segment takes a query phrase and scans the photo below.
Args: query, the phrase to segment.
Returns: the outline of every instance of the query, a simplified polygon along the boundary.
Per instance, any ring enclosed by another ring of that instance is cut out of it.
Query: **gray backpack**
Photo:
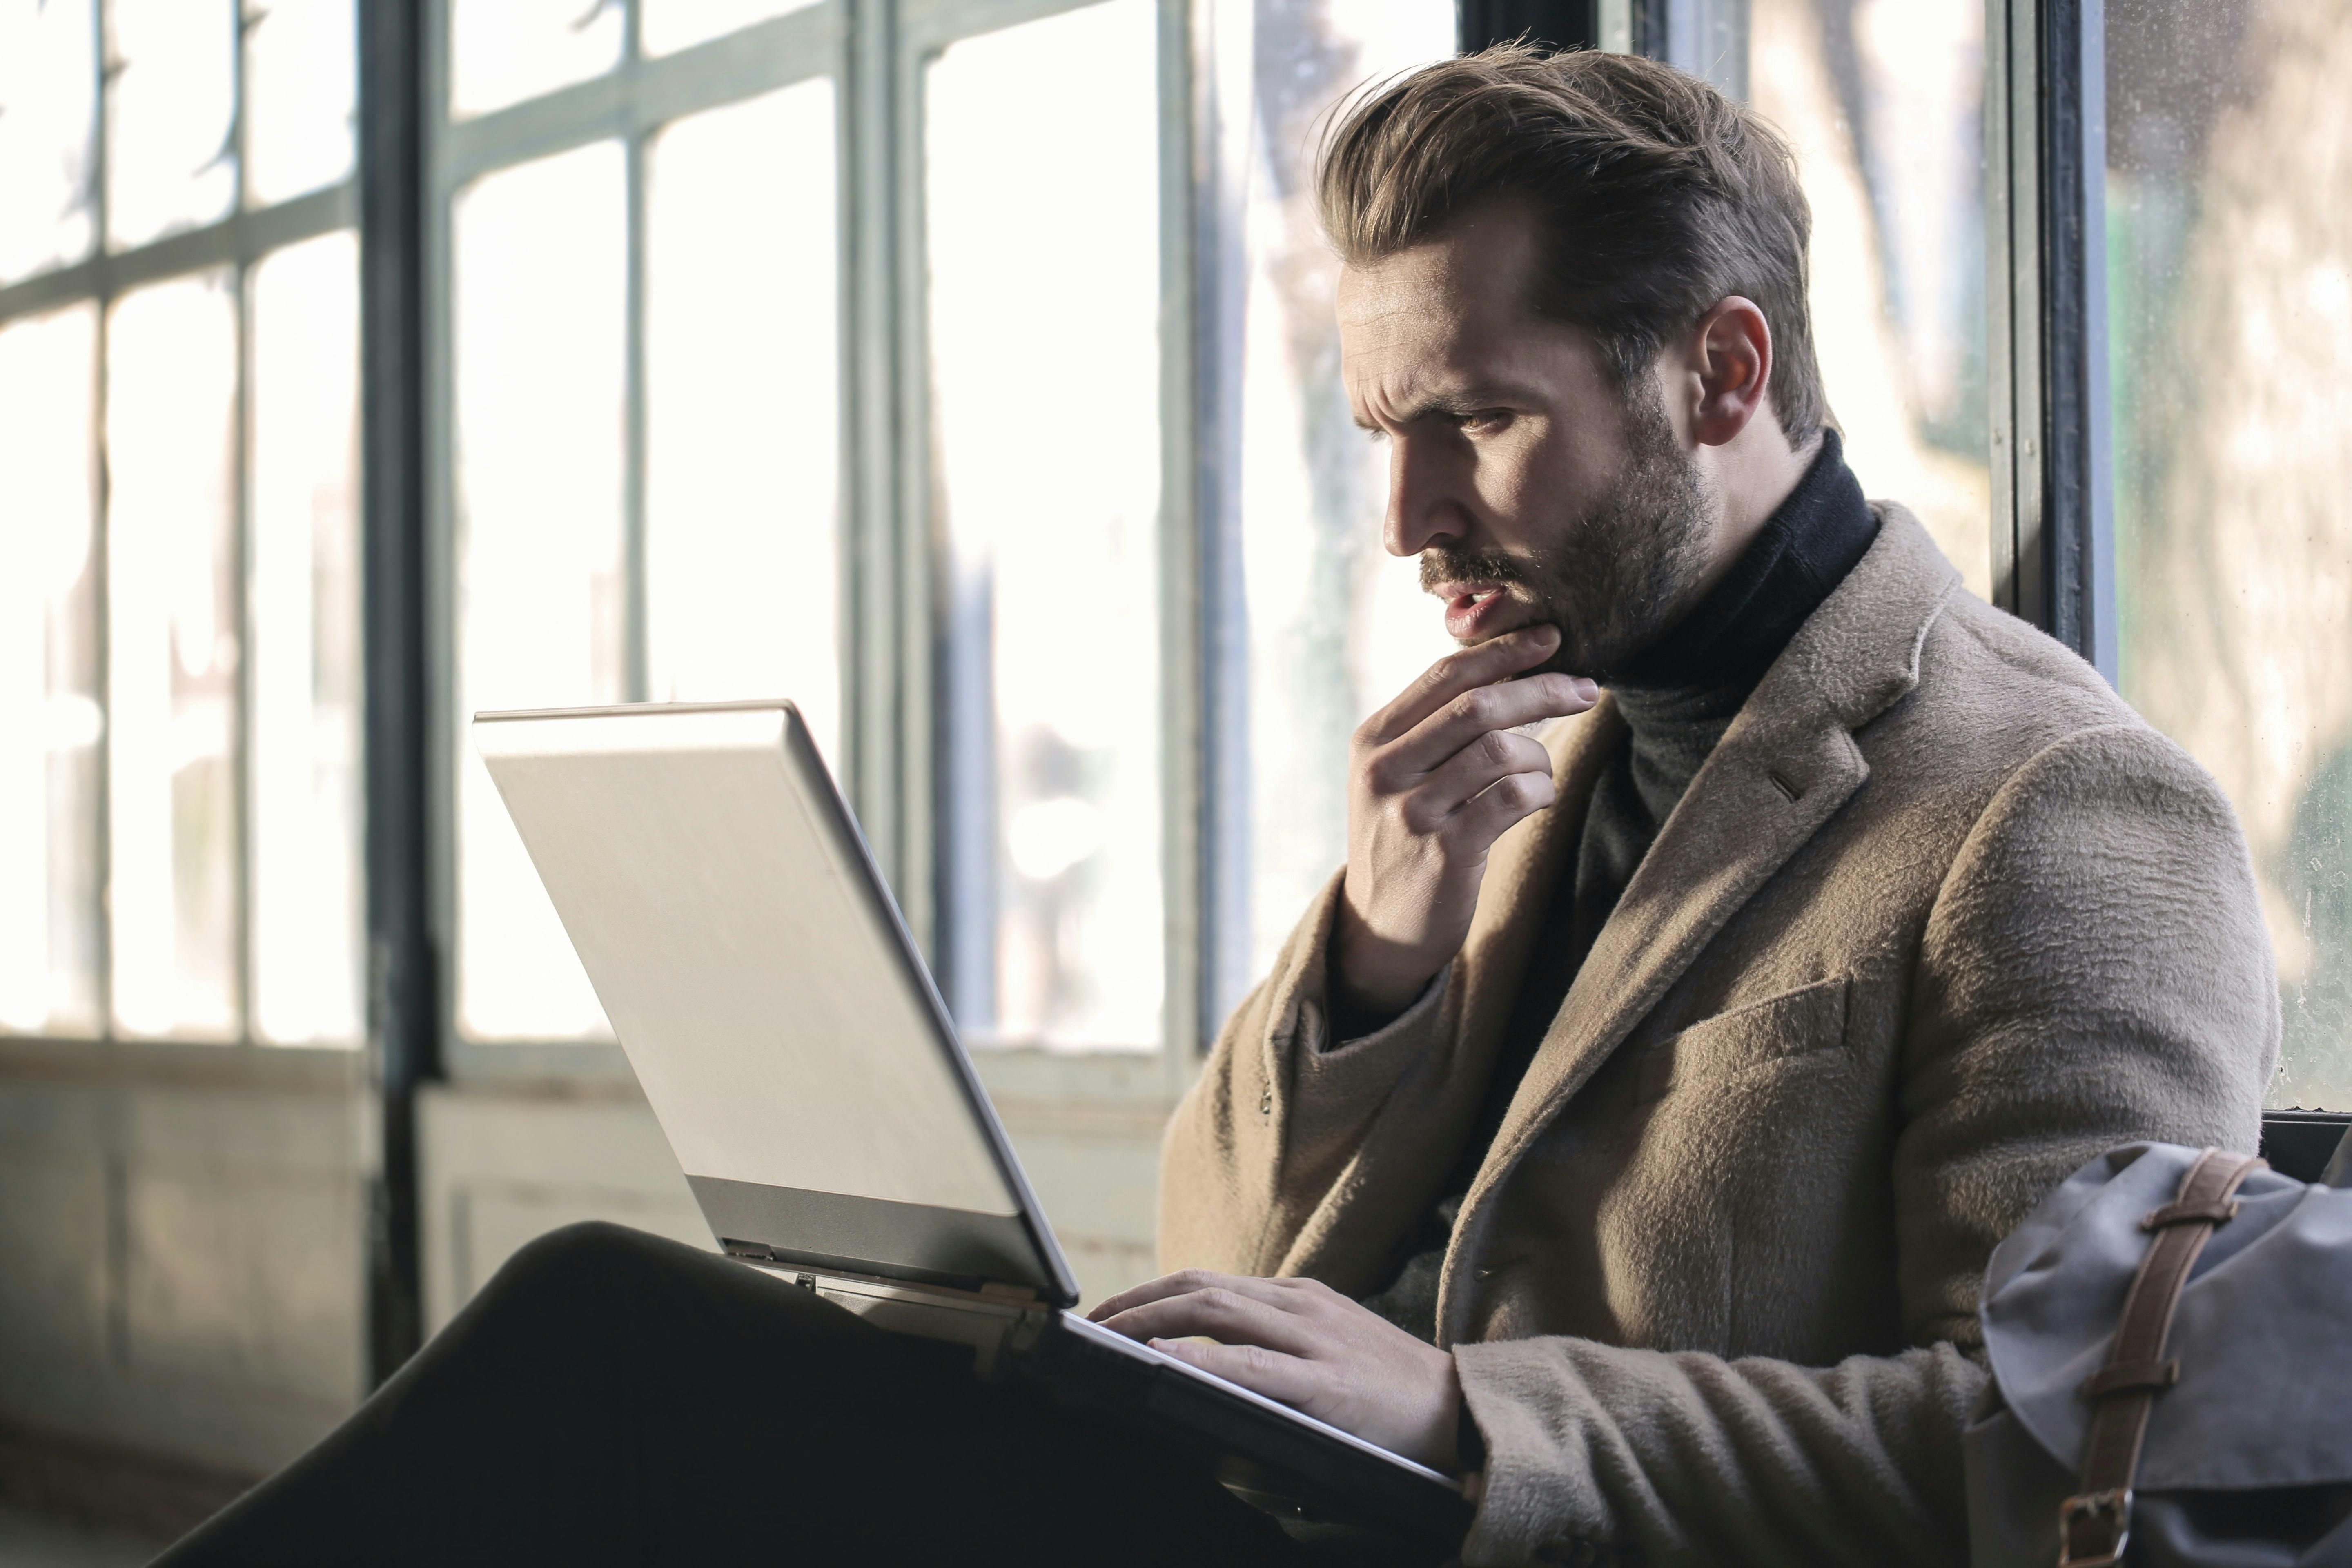
[[[2073,1174],[1991,1256],[1981,1314],[1994,1380],[1964,1436],[1973,1568],[2352,1568],[2352,1191],[2291,1180],[2251,1157],[2153,1142],[2113,1149]]]

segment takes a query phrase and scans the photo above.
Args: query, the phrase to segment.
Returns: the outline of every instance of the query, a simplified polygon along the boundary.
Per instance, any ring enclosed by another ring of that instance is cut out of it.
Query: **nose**
[[[1452,542],[1461,538],[1465,520],[1459,499],[1452,493],[1442,456],[1409,434],[1394,436],[1390,446],[1390,489],[1383,522],[1383,544],[1388,552],[1398,557],[1414,557],[1432,545]]]

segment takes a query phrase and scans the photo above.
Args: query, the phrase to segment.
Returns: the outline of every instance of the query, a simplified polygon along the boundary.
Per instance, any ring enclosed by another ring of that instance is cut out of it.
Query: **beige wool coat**
[[[2137,1138],[2252,1150],[2280,1028],[2275,978],[2242,831],[2212,780],[2056,642],[1971,595],[1911,515],[1882,502],[1875,542],[1775,662],[1663,826],[1570,989],[1466,1196],[1442,1274],[1437,1325],[1488,1452],[1466,1563],[1638,1560],[1650,1564],[1962,1563],[1966,1557],[1959,1427],[1985,1380],[1975,1310],[1990,1249],[2050,1189],[2096,1152]],[[1373,1289],[1462,1152],[1555,882],[1569,872],[1595,778],[1623,731],[1608,702],[1549,731],[1559,799],[1496,845],[1465,948],[1427,994],[1381,1032],[1334,1047],[1327,1035],[1324,970],[1336,879],[1227,1026],[1165,1140],[1160,1237],[1164,1265],[1318,1278],[1349,1294]]]

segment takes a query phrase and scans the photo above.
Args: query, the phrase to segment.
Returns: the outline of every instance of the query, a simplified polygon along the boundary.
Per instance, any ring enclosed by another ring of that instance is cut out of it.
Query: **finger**
[[[1310,1362],[1257,1346],[1203,1343],[1198,1341],[1152,1340],[1152,1348],[1251,1391],[1295,1406],[1305,1406],[1321,1393],[1327,1373]]]
[[[1418,833],[1434,832],[1466,804],[1505,777],[1524,773],[1551,774],[1551,756],[1538,742],[1509,730],[1491,730],[1475,737],[1410,791],[1402,801],[1406,825]]]
[[[1583,712],[1594,705],[1599,694],[1597,686],[1587,678],[1549,672],[1521,679],[1498,682],[1460,693],[1387,747],[1383,761],[1389,768],[1409,774],[1432,773],[1483,734]]]
[[[1559,648],[1559,632],[1550,625],[1524,627],[1469,648],[1462,649],[1440,658],[1367,722],[1362,733],[1375,744],[1383,743],[1409,731],[1448,701],[1470,690],[1501,681],[1548,658]]]
[[[1102,1325],[1133,1339],[1208,1337],[1228,1344],[1253,1344],[1295,1355],[1310,1355],[1320,1341],[1314,1324],[1265,1301],[1223,1289],[1212,1289],[1141,1304],[1111,1316]]]
[[[1242,1290],[1254,1282],[1247,1277],[1199,1268],[1184,1268],[1121,1291],[1096,1305],[1087,1315],[1098,1323],[1129,1308],[1166,1298],[1213,1289]]]
[[[1496,782],[1455,812],[1442,830],[1455,850],[1468,856],[1483,855],[1503,833],[1520,821],[1552,804],[1557,792],[1549,773],[1515,773]]]

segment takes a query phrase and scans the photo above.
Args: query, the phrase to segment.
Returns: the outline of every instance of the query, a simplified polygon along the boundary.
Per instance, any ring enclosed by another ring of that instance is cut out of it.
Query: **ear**
[[[1773,353],[1769,325],[1758,305],[1744,297],[1727,297],[1701,316],[1690,338],[1699,381],[1699,397],[1694,415],[1692,436],[1701,445],[1722,446],[1733,440],[1765,405]]]

